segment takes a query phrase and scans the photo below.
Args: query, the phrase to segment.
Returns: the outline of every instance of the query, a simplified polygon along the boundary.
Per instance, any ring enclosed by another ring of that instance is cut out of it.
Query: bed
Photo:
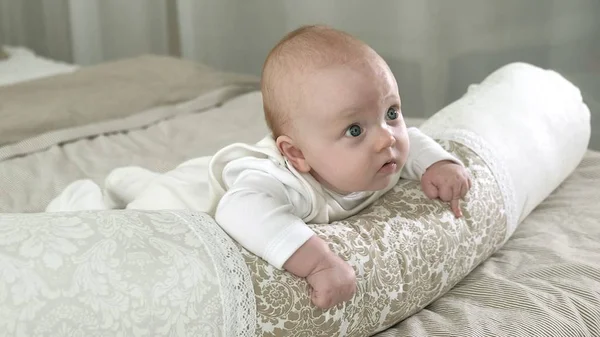
[[[501,232],[489,231],[477,239],[490,245],[484,250],[481,245],[465,270],[448,272],[457,281],[426,280],[434,289],[406,294],[430,294],[422,298],[410,299],[411,307],[370,306],[367,296],[353,308],[343,307],[330,313],[300,307],[277,311],[288,302],[305,303],[295,292],[306,290],[302,281],[276,282],[283,277],[246,254],[235,263],[238,248],[214,227],[207,227],[205,215],[170,212],[84,212],[75,218],[67,213],[49,217],[42,213],[47,203],[72,181],[88,177],[100,185],[111,169],[135,164],[163,173],[187,159],[208,155],[233,141],[256,142],[266,133],[257,78],[250,76],[221,73],[199,64],[165,57],[142,56],[0,87],[0,156],[0,238],[0,299],[10,299],[0,306],[0,330],[7,331],[6,335],[111,331],[115,334],[225,336],[261,335],[436,336],[600,336],[600,152],[588,150],[574,171],[524,219],[505,244]],[[168,273],[180,273],[175,283],[221,283],[219,290],[169,284]],[[224,264],[209,271],[199,260],[209,258]],[[107,232],[121,232],[116,240],[95,240]],[[128,269],[108,274],[121,260],[129,262]],[[126,282],[132,273],[145,280],[137,286]],[[152,243],[153,250],[134,248],[142,242]],[[424,120],[408,119],[408,125],[421,125]],[[77,310],[76,302],[97,310]],[[187,261],[178,269],[171,269],[181,258]],[[384,316],[395,309],[399,313],[390,320]],[[175,224],[192,219],[186,229]],[[30,280],[18,287],[15,279]],[[152,224],[154,232],[139,224]],[[343,242],[333,243],[343,251]],[[246,286],[254,293],[240,292]],[[207,280],[201,275],[217,275]],[[429,270],[421,274],[434,277]],[[156,270],[144,268],[144,262]],[[254,266],[249,273],[244,266]],[[144,321],[150,316],[157,321]]]

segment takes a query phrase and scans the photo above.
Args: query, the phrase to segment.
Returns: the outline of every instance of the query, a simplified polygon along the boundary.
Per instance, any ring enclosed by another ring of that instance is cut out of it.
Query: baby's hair
[[[261,79],[261,89],[266,123],[275,138],[283,134],[284,127],[290,122],[290,109],[294,104],[290,97],[297,97],[296,92],[299,88],[292,85],[293,77],[334,63],[338,64],[350,62],[356,58],[357,51],[372,51],[365,43],[346,33],[324,25],[307,25],[298,28],[284,36],[269,53],[263,67]]]

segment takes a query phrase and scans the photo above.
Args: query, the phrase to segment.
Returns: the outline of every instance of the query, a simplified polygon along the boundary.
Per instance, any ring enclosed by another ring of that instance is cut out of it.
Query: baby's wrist
[[[457,164],[456,162],[446,159],[442,159],[444,160],[440,160],[433,163],[425,170],[427,170],[436,166],[438,166],[448,164]]]
[[[331,260],[335,255],[324,241],[316,235],[314,235],[305,243],[287,260],[283,266],[284,269],[299,277],[306,277],[323,267],[325,265],[331,265]]]

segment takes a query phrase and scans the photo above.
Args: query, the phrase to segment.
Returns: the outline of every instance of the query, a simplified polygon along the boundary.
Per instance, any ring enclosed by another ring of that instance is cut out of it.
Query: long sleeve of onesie
[[[281,269],[283,265],[314,233],[306,224],[299,215],[303,213],[310,203],[301,192],[283,183],[282,179],[278,179],[272,174],[256,169],[248,169],[239,174],[232,183],[230,188],[220,201],[215,214],[215,219],[224,230],[235,240],[248,250],[277,268]],[[266,167],[272,163],[268,160],[263,160]],[[274,167],[280,174],[284,171]]]
[[[420,181],[421,177],[429,166],[439,161],[446,160],[452,161],[462,166],[462,162],[442,148],[441,145],[428,136],[424,134],[418,129],[413,127],[408,129],[409,140],[410,144],[410,151],[406,162],[402,170],[400,177],[406,179]]]

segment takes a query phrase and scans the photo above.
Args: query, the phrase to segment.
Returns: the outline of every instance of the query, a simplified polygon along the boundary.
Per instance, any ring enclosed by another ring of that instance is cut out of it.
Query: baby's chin
[[[329,182],[326,182],[321,179],[317,178],[317,181],[323,185],[327,189],[341,195],[347,195],[356,193],[367,192],[376,192],[387,188],[392,180],[391,174],[389,177],[378,177],[374,180],[370,181],[365,181],[361,183],[356,184],[356,182],[348,184],[348,182],[339,184],[333,184]]]
[[[373,183],[373,184],[369,190],[374,192],[386,189],[389,186],[392,181],[393,176],[391,175],[390,175],[385,178],[381,178],[377,180],[379,181]]]
[[[343,193],[346,194],[354,193],[367,192],[377,192],[385,189],[389,184],[391,180],[392,179],[386,179],[386,181],[382,181],[374,183],[368,184],[366,184],[360,187],[357,186],[353,188],[351,188],[352,192]]]

